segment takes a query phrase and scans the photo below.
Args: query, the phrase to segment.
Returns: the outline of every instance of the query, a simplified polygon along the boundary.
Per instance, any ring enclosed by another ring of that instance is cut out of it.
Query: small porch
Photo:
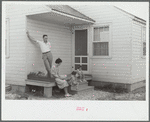
[[[33,30],[33,36],[35,36],[40,39],[41,39],[41,37],[39,38],[39,34],[49,33],[48,34],[48,36],[52,41],[59,37],[64,29],[68,31],[61,36],[67,36],[63,38],[60,37],[57,42],[51,42],[52,44],[52,49],[54,57],[60,57],[60,54],[64,56],[64,60],[68,55],[67,52],[69,51],[71,52],[69,55],[72,59],[68,61],[70,66],[67,67],[71,70],[68,72],[63,72],[63,74],[67,74],[71,71],[76,70],[78,66],[78,65],[82,65],[84,73],[89,74],[90,67],[89,58],[89,46],[88,41],[89,43],[89,37],[90,33],[88,31],[90,25],[94,24],[95,21],[81,13],[66,5],[47,5],[46,7],[49,11],[50,12],[37,14],[27,15],[27,31],[28,30]],[[28,43],[27,46],[27,59],[31,59],[32,61],[36,59],[40,59],[40,57],[35,57],[33,60],[33,57],[29,57],[30,53],[28,50],[32,50],[33,52],[33,48],[36,50],[35,47],[29,49],[29,45],[30,47],[32,45]],[[50,27],[45,32],[44,27],[46,23],[52,24],[57,26],[51,29]],[[26,75],[35,70],[31,69],[31,62],[30,65],[28,60],[27,62],[27,73]],[[65,49],[56,50],[58,46],[59,47],[63,46],[63,45],[70,49],[69,50]],[[32,23],[36,22],[38,21],[43,23],[33,25]],[[57,32],[52,32],[55,28]],[[65,55],[60,53],[64,51]],[[64,43],[68,43],[68,45],[64,45]],[[35,50],[35,55],[37,55],[37,50],[36,52]],[[61,30],[56,27],[61,27]],[[61,42],[60,44],[60,40],[65,42]],[[29,20],[33,21],[32,22],[28,21]],[[55,33],[56,34],[51,34],[51,33]],[[41,27],[43,24],[43,28]],[[36,67],[35,65],[34,63],[34,67]],[[41,62],[41,61],[42,60],[38,61]],[[36,68],[36,69],[40,70],[37,68]]]
[[[27,30],[33,30],[35,33],[37,28],[37,30],[38,34],[43,35],[41,34],[47,33],[50,38],[51,41],[52,37],[55,41],[56,37],[55,38],[54,35],[59,36],[59,33],[63,33],[61,32],[64,31],[63,29],[67,30],[66,35],[66,37],[62,38],[58,38],[58,42],[54,43],[54,40],[52,43],[52,52],[54,56],[53,61],[53,65],[54,63],[56,58],[61,56],[63,60],[63,64],[61,68],[61,74],[69,74],[74,70],[76,70],[78,65],[82,65],[83,66],[83,70],[86,75],[86,79],[88,80],[92,80],[92,76],[91,75],[87,75],[89,70],[89,67],[87,43],[88,43],[88,36],[87,32],[89,32],[82,27],[84,26],[88,26],[94,23],[95,21],[68,6],[46,6],[49,11],[50,12],[38,14],[27,15]],[[43,62],[40,55],[39,54],[40,52],[33,44],[31,49],[31,45],[29,42],[27,45],[27,60],[28,59],[26,64],[27,66],[27,70],[26,77],[31,72],[36,72],[38,71],[45,72],[45,68],[43,64]],[[48,80],[50,79],[41,80],[38,78],[36,79],[27,77],[26,82],[26,86],[29,85],[44,87],[44,94],[47,98],[52,96],[52,88],[56,85],[54,79]],[[65,44],[63,44],[63,43],[67,43],[66,40],[68,40],[68,45],[71,53],[67,54],[69,51],[66,49],[62,49],[57,50],[57,48]],[[84,87],[80,89],[79,90],[79,91],[86,90],[92,88],[92,89],[95,87],[91,87],[86,83],[87,84],[82,84],[80,85]],[[53,26],[57,26],[52,29],[50,28],[51,26],[46,28],[42,27],[42,25],[44,26],[48,24],[52,24],[52,26]],[[53,35],[50,33],[55,33],[51,31],[56,29],[58,33]],[[34,33],[32,35],[40,39],[39,35],[38,35]],[[37,26],[32,24],[32,25],[29,23],[34,23],[40,22],[40,24],[38,23]],[[32,50],[33,51],[32,55],[28,50]],[[65,41],[62,43],[62,42],[59,43],[59,40]],[[76,31],[75,26],[79,27]],[[62,30],[60,30],[56,27],[60,27]],[[83,48],[82,49],[82,45],[87,46]],[[70,61],[64,61],[66,60],[66,58]],[[43,30],[47,28],[47,31]],[[74,36],[76,32],[77,36]],[[67,70],[63,69],[67,67]],[[62,54],[63,50],[65,52]],[[68,54],[70,58],[68,59]],[[61,36],[65,36],[64,34]]]

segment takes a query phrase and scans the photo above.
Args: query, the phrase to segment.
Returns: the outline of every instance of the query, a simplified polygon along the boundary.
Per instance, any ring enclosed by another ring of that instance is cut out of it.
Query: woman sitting
[[[64,89],[65,93],[65,97],[70,97],[71,96],[68,92],[68,87],[69,85],[65,79],[67,77],[64,75],[59,75],[59,66],[61,65],[62,61],[59,57],[55,62],[56,63],[53,67],[52,65],[51,71],[52,77],[55,78],[56,83],[60,89]]]

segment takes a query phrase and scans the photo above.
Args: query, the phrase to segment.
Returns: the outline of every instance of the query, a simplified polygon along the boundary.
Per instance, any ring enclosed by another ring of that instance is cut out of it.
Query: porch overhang
[[[79,17],[65,13],[55,10],[49,8],[48,7],[49,11],[50,12],[37,14],[27,15],[27,17],[28,17],[32,19],[33,19],[45,22],[57,24],[68,26],[77,25],[82,25],[93,24],[96,22],[93,20],[87,19]]]

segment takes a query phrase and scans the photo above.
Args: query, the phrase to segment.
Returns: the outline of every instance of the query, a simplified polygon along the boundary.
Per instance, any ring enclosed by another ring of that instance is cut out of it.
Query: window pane
[[[87,63],[87,57],[82,57],[82,63]]]
[[[96,56],[100,55],[100,49],[94,49],[94,56]]]
[[[143,42],[143,55],[146,56],[146,42]]]
[[[103,42],[109,42],[109,32],[102,32],[100,35],[100,41]]]
[[[107,56],[109,55],[108,51],[109,52],[108,48],[109,50],[108,43],[109,42],[96,42],[98,43],[93,43],[93,55],[96,56]]]
[[[94,41],[101,41],[101,42],[105,41],[109,41],[109,26],[104,26],[106,27],[100,27],[94,28]]]
[[[82,65],[82,69],[83,71],[87,71],[88,69],[87,70],[87,65]]]
[[[75,57],[75,63],[80,63],[80,57]]]

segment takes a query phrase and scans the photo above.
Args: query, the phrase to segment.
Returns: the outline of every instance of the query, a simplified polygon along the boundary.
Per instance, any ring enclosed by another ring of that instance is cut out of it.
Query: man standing
[[[48,43],[48,36],[47,35],[43,35],[43,41],[41,41],[37,40],[30,36],[28,30],[26,33],[28,38],[29,38],[30,41],[38,43],[42,52],[42,58],[44,62],[45,67],[48,73],[48,76],[50,79],[51,75],[51,70],[53,57],[51,51],[51,45],[49,41]]]

